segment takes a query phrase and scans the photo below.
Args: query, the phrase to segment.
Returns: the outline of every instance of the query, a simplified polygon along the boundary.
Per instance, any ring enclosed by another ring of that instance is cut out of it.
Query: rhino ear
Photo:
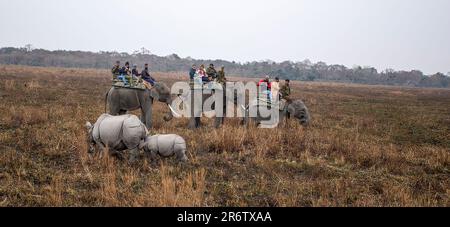
[[[143,150],[145,150],[146,145],[145,147],[146,144],[144,140],[142,140],[139,145],[139,150],[145,149]]]
[[[144,149],[144,151],[147,151],[147,146],[150,136],[148,136],[143,139],[141,141],[139,145],[139,149],[141,150]]]
[[[86,122],[85,126],[87,130],[93,129],[91,128],[93,127],[92,124],[90,122]]]
[[[144,152],[147,152],[148,150],[148,137],[144,140],[142,140],[139,144],[139,150],[144,150]]]

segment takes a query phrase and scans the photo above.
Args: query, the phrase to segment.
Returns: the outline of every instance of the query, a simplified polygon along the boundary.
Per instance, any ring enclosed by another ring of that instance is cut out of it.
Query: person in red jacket
[[[265,79],[260,80],[257,85],[258,87],[262,87],[260,88],[264,90],[261,90],[262,93],[267,95],[267,99],[270,100],[271,100],[271,86],[270,77],[268,76],[266,76]]]
[[[260,80],[257,85],[258,87],[264,84],[267,88],[269,91],[271,87],[270,78],[271,77],[267,76],[265,78]]]

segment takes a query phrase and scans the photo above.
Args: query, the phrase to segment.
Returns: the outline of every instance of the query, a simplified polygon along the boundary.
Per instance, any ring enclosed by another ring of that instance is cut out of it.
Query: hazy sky
[[[189,56],[204,59],[223,59],[243,62],[247,61],[271,59],[277,61],[289,60],[298,61],[309,59],[314,62],[321,61],[331,64],[343,64],[350,67],[354,65],[373,66],[379,69],[393,68],[397,70],[419,69],[429,74],[439,71],[446,73],[450,71],[450,0],[125,0],[0,0],[0,47],[11,46],[18,47],[30,43],[39,48],[50,49],[124,51],[128,52],[145,47],[155,54],[164,55],[176,53],[183,57]]]

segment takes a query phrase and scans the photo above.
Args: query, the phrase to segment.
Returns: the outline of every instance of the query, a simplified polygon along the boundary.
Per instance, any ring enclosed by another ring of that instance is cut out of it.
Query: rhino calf
[[[163,157],[167,157],[175,155],[180,162],[186,162],[188,159],[186,155],[186,143],[184,139],[180,136],[173,134],[166,135],[156,135],[147,137],[143,147],[145,153],[150,156],[150,158],[154,160],[158,154]]]
[[[148,131],[146,127],[136,115],[128,115],[114,116],[107,114],[102,114],[94,125],[89,122],[86,123],[86,127],[88,132],[89,153],[93,153],[96,145],[102,152],[107,146],[111,153],[117,155],[121,151],[130,150],[130,162],[135,162],[139,155],[139,149],[147,137]]]

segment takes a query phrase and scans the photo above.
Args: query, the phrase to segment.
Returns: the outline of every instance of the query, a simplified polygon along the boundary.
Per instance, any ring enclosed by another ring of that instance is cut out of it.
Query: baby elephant
[[[144,150],[150,157],[153,161],[155,159],[157,154],[161,155],[163,157],[167,157],[175,155],[179,161],[184,162],[188,161],[186,154],[186,143],[184,139],[180,136],[172,134],[166,135],[156,135],[147,137],[143,147]]]
[[[96,145],[102,152],[107,146],[113,155],[119,155],[121,151],[130,150],[130,162],[134,162],[138,158],[139,150],[147,136],[148,132],[146,127],[136,115],[128,115],[114,116],[106,114],[102,114],[93,126],[90,122],[86,122],[86,126],[88,134],[89,153],[93,153]]]

